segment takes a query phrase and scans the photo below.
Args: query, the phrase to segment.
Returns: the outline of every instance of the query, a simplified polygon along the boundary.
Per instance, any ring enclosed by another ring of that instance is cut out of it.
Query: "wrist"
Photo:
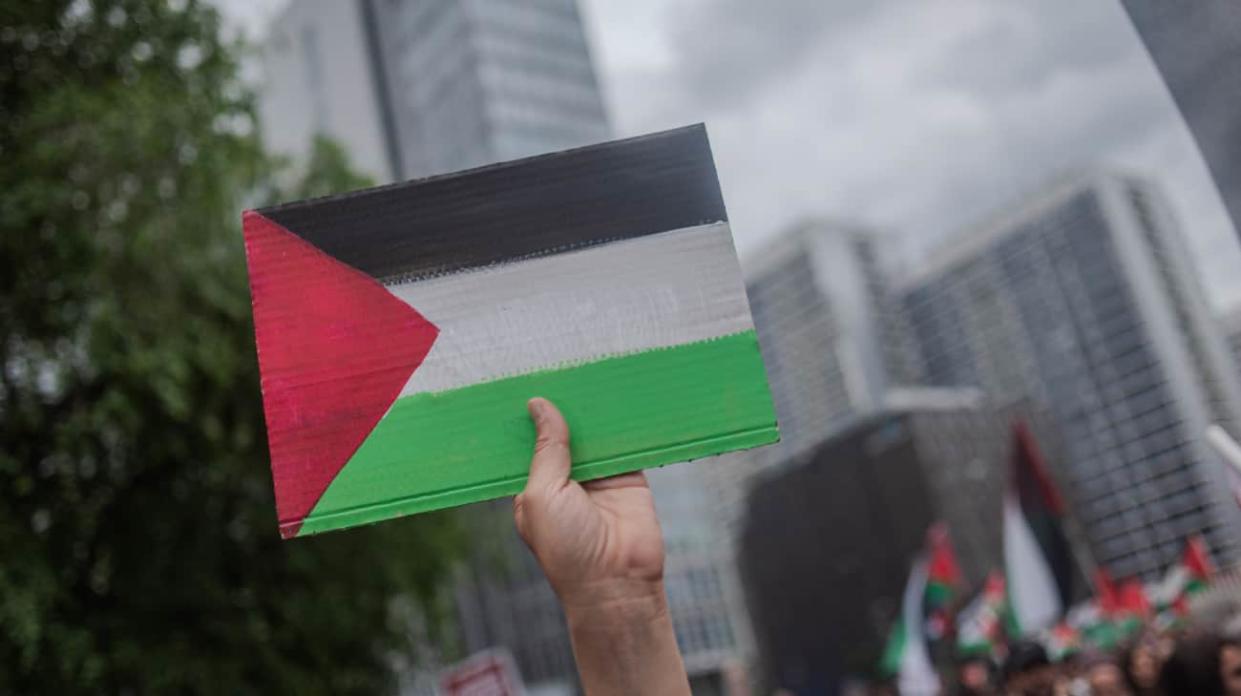
[[[558,592],[570,627],[609,627],[662,621],[668,618],[667,600],[662,579],[610,579],[586,583],[568,590]]]

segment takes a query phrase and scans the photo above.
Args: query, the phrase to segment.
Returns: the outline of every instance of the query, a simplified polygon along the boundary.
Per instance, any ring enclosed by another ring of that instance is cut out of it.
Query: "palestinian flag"
[[[1187,595],[1196,594],[1208,588],[1215,573],[1215,568],[1210,559],[1205,541],[1201,535],[1196,535],[1187,540],[1180,564],[1184,574],[1183,593]]]
[[[558,404],[571,425],[575,479],[592,479],[774,442],[779,435],[705,129],[689,128],[243,214],[260,369],[280,530],[288,538],[517,493],[524,487],[534,436],[524,403],[537,394]]]
[[[1109,572],[1104,567],[1098,567],[1095,572],[1095,602],[1100,615],[1109,618],[1116,616],[1120,608],[1120,602],[1118,590]]]
[[[1001,659],[1005,643],[1005,623],[1009,615],[1006,584],[1003,573],[993,569],[988,575],[981,592],[958,616],[957,635],[957,652],[964,655],[983,654],[997,660]]]
[[[1198,534],[1187,540],[1181,559],[1168,570],[1159,592],[1156,607],[1159,622],[1166,625],[1175,625],[1190,614],[1189,598],[1208,589],[1215,573],[1215,568],[1209,557],[1204,539]]]
[[[1049,631],[1044,641],[1049,658],[1054,662],[1060,662],[1081,651],[1083,644],[1082,637],[1078,629],[1066,621],[1062,620]]]
[[[928,578],[925,596],[925,606],[928,616],[927,623],[928,635],[933,641],[945,637],[951,625],[951,615],[955,599],[962,582],[961,574],[945,522],[935,523],[927,532],[927,545],[930,553],[928,571]]]
[[[1120,584],[1118,593],[1119,609],[1121,614],[1143,620],[1150,618],[1152,611],[1152,607],[1143,584],[1138,578],[1130,578]]]
[[[880,669],[885,677],[896,677],[899,693],[920,696],[932,696],[939,693],[939,679],[930,657],[927,641],[922,629],[924,622],[924,603],[928,580],[928,559],[921,553],[913,565],[903,594],[901,613],[892,629],[881,660]]]
[[[1033,437],[1026,425],[1019,422],[1014,427],[1014,444],[1011,482],[1003,502],[1003,545],[1010,604],[1018,635],[1037,633],[1054,625],[1067,609],[1071,600],[1073,569],[1071,551],[1061,523],[1064,507],[1060,496],[1050,477]]]

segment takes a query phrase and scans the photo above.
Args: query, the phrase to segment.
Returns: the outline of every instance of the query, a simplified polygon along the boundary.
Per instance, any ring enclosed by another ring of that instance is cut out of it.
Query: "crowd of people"
[[[1060,660],[1052,660],[1042,643],[1022,640],[1011,645],[1002,663],[997,665],[989,656],[976,654],[962,657],[955,667],[955,694],[962,696],[1241,696],[1241,636],[1221,628],[1184,628],[1162,631],[1151,628],[1140,633],[1138,637],[1113,650],[1086,649],[1068,652]]]

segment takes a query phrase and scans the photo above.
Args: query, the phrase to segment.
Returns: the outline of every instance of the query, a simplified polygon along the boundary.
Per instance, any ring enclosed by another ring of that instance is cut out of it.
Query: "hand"
[[[545,399],[535,398],[527,404],[538,433],[527,486],[513,501],[517,529],[535,555],[564,607],[583,690],[592,696],[639,694],[689,696],[689,684],[676,642],[663,585],[664,547],[651,492],[641,471],[580,484],[570,479],[571,463],[568,426],[557,408]]]
[[[517,530],[536,556],[555,591],[566,607],[628,599],[633,593],[646,594],[661,590],[665,552],[651,492],[642,471],[578,484],[570,478],[571,461],[568,426],[557,408],[544,398],[534,398],[527,405],[538,434],[526,489],[513,500]]]

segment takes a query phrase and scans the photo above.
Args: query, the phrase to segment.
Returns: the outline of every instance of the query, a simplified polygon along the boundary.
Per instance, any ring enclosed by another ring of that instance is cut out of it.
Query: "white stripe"
[[[753,326],[728,223],[719,222],[434,278],[390,286],[389,290],[439,327],[441,332],[430,353],[400,394],[440,391],[552,367],[693,342],[749,330]]]
[[[913,566],[903,595],[902,614],[906,637],[898,678],[899,693],[911,696],[933,696],[941,692],[939,679],[930,659],[925,639],[923,605],[928,575],[928,565],[925,556],[920,556]]]
[[[1058,590],[1050,566],[1012,493],[1006,493],[1003,504],[1003,532],[1004,554],[1011,606],[1022,632],[1028,635],[1052,626],[1063,611]]]

